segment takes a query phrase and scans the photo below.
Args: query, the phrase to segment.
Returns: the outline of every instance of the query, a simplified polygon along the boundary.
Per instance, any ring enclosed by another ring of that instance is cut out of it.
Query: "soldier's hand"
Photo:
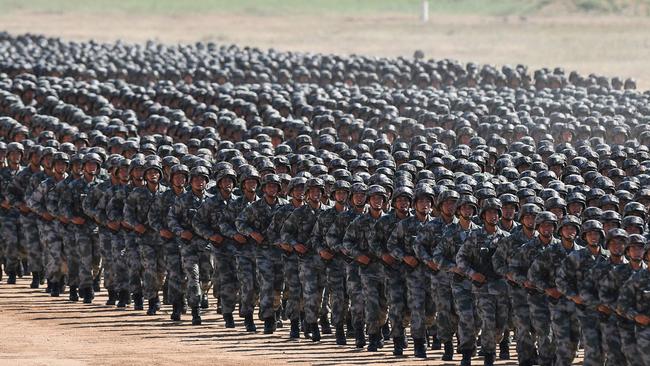
[[[210,241],[216,244],[221,244],[223,241],[223,237],[221,235],[217,234],[210,236],[209,239]]]
[[[45,212],[42,214],[42,218],[47,221],[52,221],[54,218],[54,216],[53,216],[47,212]]]
[[[536,289],[536,288],[533,283],[527,280],[525,281],[524,282],[524,287],[525,287],[529,289]]]
[[[612,311],[607,305],[601,304],[597,306],[597,310],[602,313],[609,315],[613,312]]]
[[[122,226],[128,229],[132,229],[134,228],[125,221],[122,221],[120,222],[121,226]]]
[[[356,257],[356,261],[364,265],[368,265],[370,262],[370,258],[367,256],[362,254],[362,255]]]
[[[1,204],[2,207],[8,210],[9,208],[10,210],[11,206],[7,200],[4,200]]]
[[[74,217],[70,220],[75,224],[78,225],[82,225],[84,224],[86,220],[84,218],[80,217]]]
[[[387,264],[391,266],[395,263],[396,260],[395,259],[393,256],[387,253],[386,253],[381,256],[382,260]]]
[[[426,263],[429,268],[433,271],[437,271],[439,270],[439,266],[434,262],[432,261],[430,261]]]
[[[282,248],[282,249],[288,253],[294,252],[293,251],[293,247],[290,245],[286,243],[282,243],[278,245]]]
[[[260,244],[264,241],[264,236],[257,232],[254,232],[250,234],[250,237],[254,239],[254,240]]]
[[[30,211],[30,210],[26,205],[25,203],[20,203],[18,207],[21,212],[24,213],[29,213]]]
[[[646,315],[641,314],[634,316],[634,320],[639,324],[646,326],[650,325],[650,317]]]
[[[139,224],[134,227],[134,230],[140,234],[141,234],[145,233],[146,229],[145,225]]]
[[[577,304],[582,304],[584,303],[583,299],[579,296],[574,296],[569,298],[570,300]]]
[[[560,298],[562,295],[557,288],[550,288],[545,290],[545,293],[549,296],[556,299]]]
[[[120,223],[116,221],[111,221],[107,223],[107,226],[111,229],[116,231],[119,230],[120,226]]]
[[[191,240],[193,237],[193,233],[191,231],[187,230],[186,230],[181,233],[181,238],[183,238],[185,240]]]
[[[455,273],[459,275],[464,275],[464,274],[460,268],[456,266],[455,266],[451,268],[450,267],[449,272]]]
[[[64,216],[60,216],[59,218],[58,216],[59,221],[60,221],[65,224],[69,223],[69,219],[68,218]]]
[[[240,244],[245,244],[247,242],[245,237],[242,235],[238,233],[233,236],[233,239]]]
[[[411,267],[415,267],[417,266],[419,262],[418,261],[415,257],[411,256],[405,256],[403,260],[407,264]]]
[[[473,274],[472,273],[471,278],[472,280],[479,283],[483,283],[486,282],[486,277],[482,274],[477,272]]]
[[[174,236],[174,234],[170,231],[166,229],[161,229],[160,232],[160,236],[166,239],[172,239]]]
[[[307,252],[307,248],[304,244],[300,243],[296,244],[294,247],[295,251],[301,254],[305,254]]]
[[[322,258],[326,260],[330,260],[334,257],[332,253],[328,250],[326,249],[324,249],[320,251],[319,254],[321,257]]]
[[[510,273],[507,273],[506,276],[509,281],[516,283],[515,278],[514,280],[514,275],[511,271]]]

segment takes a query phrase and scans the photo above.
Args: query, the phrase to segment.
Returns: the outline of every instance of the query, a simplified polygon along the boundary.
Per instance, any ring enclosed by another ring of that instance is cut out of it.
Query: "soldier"
[[[545,366],[554,364],[555,346],[551,333],[551,320],[548,302],[543,290],[536,287],[529,279],[529,268],[540,253],[551,245],[558,244],[559,240],[554,237],[558,224],[558,217],[550,211],[542,211],[535,216],[534,229],[539,235],[532,239],[515,250],[511,258],[509,268],[509,277],[513,282],[522,287],[528,292],[527,300],[530,307],[530,317],[534,332],[534,336],[539,350],[539,364]]]
[[[434,191],[428,186],[424,185],[415,189],[414,202],[415,215],[399,222],[386,244],[391,254],[397,261],[405,263],[408,303],[411,314],[411,335],[414,341],[414,356],[420,358],[427,358],[425,342],[427,324],[427,317],[433,316],[433,300],[431,294],[431,284],[429,275],[416,256],[414,245],[417,235],[431,220],[430,214],[434,201]]]
[[[456,204],[460,196],[457,191],[447,190],[439,194],[436,203],[436,208],[439,215],[424,226],[417,236],[413,246],[418,260],[429,266],[432,287],[431,291],[437,294],[433,297],[436,301],[438,336],[444,344],[443,360],[450,361],[453,357],[453,347],[452,338],[458,326],[458,318],[453,309],[453,299],[448,274],[444,272],[440,273],[440,269],[433,259],[433,253],[441,241],[443,232],[450,226],[459,222],[455,215]]]
[[[324,208],[318,216],[311,233],[311,239],[312,246],[324,263],[325,267],[324,271],[326,279],[326,284],[330,295],[331,317],[332,322],[335,326],[336,345],[347,345],[346,336],[344,326],[348,309],[345,300],[345,286],[344,267],[345,263],[340,253],[335,251],[328,240],[329,229],[333,227],[334,222],[344,213],[349,211],[348,200],[350,196],[351,184],[344,180],[337,180],[334,185],[332,194],[334,203],[332,207]],[[317,196],[318,200],[325,189],[313,189],[307,189],[308,196]],[[338,236],[329,238],[334,245],[338,245]],[[354,212],[350,212],[345,215],[353,219]],[[341,216],[341,226],[345,223],[345,218]],[[285,266],[285,272],[289,269]],[[305,277],[306,281],[311,280]],[[315,300],[307,299],[311,302]]]
[[[46,179],[52,175],[52,155],[56,153],[56,149],[52,147],[45,147],[40,151],[39,162],[41,170],[30,177],[28,184],[25,190],[25,204],[30,211],[36,226],[36,232],[35,241],[30,244],[28,248],[28,262],[36,265],[31,267],[32,272],[37,274],[36,278],[32,278],[31,288],[38,288],[48,277],[46,276],[45,269],[48,263],[46,255],[48,243],[46,239],[48,228],[44,219],[37,213],[33,210],[31,198],[38,186]],[[51,281],[47,281],[46,293],[51,293]]]
[[[91,304],[94,297],[93,288],[93,251],[95,247],[95,242],[97,238],[97,227],[95,222],[85,212],[82,207],[85,199],[90,191],[102,181],[97,176],[100,172],[102,161],[101,157],[95,153],[89,153],[84,156],[82,168],[83,174],[81,178],[77,179],[71,183],[68,190],[64,191],[60,203],[60,208],[63,216],[72,222],[76,248],[72,248],[76,253],[79,258],[79,295],[83,297],[84,304]]]
[[[479,216],[483,221],[483,226],[471,232],[461,246],[456,257],[457,264],[461,271],[472,280],[473,290],[477,298],[478,312],[482,323],[481,328],[481,339],[482,349],[485,354],[485,365],[493,365],[496,353],[496,344],[500,342],[507,324],[507,299],[505,295],[507,288],[504,280],[498,276],[492,264],[492,258],[497,247],[498,242],[509,235],[498,227],[498,222],[501,215],[501,202],[495,198],[484,199]]]
[[[237,274],[241,299],[240,308],[240,316],[244,318],[247,331],[255,331],[256,329],[253,319],[253,313],[258,286],[256,277],[255,258],[255,246],[241,233],[236,229],[236,220],[245,208],[258,200],[256,192],[260,182],[260,176],[257,170],[251,166],[245,166],[240,169],[240,188],[243,194],[235,200],[231,201],[224,212],[224,216],[221,221],[220,227],[222,234],[236,241],[236,252]]]
[[[510,236],[500,242],[494,255],[492,261],[496,272],[507,279],[510,305],[514,319],[516,331],[517,347],[517,353],[520,364],[524,365],[535,364],[537,357],[537,352],[532,333],[532,325],[528,300],[528,293],[521,283],[514,281],[514,274],[511,266],[511,262],[515,252],[523,245],[527,242],[533,240],[537,235],[535,228],[535,218],[542,211],[537,205],[530,203],[522,206],[519,212],[519,219],[520,225],[517,229],[512,231]],[[522,272],[519,279],[525,280],[526,274]]]
[[[461,195],[453,207],[454,221],[445,229],[441,235],[439,243],[434,250],[433,255],[434,263],[447,274],[452,297],[458,320],[458,352],[462,354],[461,365],[470,365],[472,355],[475,351],[476,340],[479,328],[479,321],[475,305],[475,300],[469,279],[461,272],[456,261],[456,257],[461,245],[473,230],[478,229],[477,225],[473,223],[472,219],[478,212],[477,199],[471,195]],[[443,215],[449,215],[450,203],[443,202],[440,210]],[[441,282],[439,286],[444,286],[445,282]]]
[[[150,227],[158,232],[164,252],[168,289],[168,298],[172,305],[172,313],[170,317],[172,321],[180,321],[183,307],[184,298],[185,276],[184,274],[179,243],[168,222],[168,215],[170,207],[174,204],[176,199],[180,197],[184,194],[190,171],[185,165],[177,164],[171,167],[169,175],[169,189],[165,190],[158,190],[147,216],[147,220]]]
[[[361,278],[364,303],[364,310],[366,330],[369,336],[368,351],[375,352],[383,346],[383,339],[380,328],[386,323],[386,309],[387,305],[383,266],[379,258],[374,256],[370,249],[369,242],[376,223],[383,215],[382,207],[389,198],[385,188],[379,185],[373,185],[368,188],[367,194],[368,200],[368,213],[358,217],[348,226],[343,241],[343,247],[349,257],[354,259],[359,266],[359,273]]]
[[[397,223],[410,215],[409,209],[414,195],[413,190],[405,185],[394,190],[391,200],[393,209],[379,219],[375,225],[369,244],[370,249],[376,258],[380,258],[384,265],[385,283],[388,301],[388,316],[391,326],[391,334],[394,348],[393,353],[396,357],[402,355],[406,340],[404,330],[406,321],[409,317],[407,313],[407,294],[404,285],[406,280],[402,266],[390,253],[387,247],[388,240]],[[334,191],[341,186],[334,185]]]
[[[599,326],[599,316],[595,309],[588,307],[583,296],[582,285],[587,279],[589,270],[596,264],[607,261],[606,253],[602,250],[600,243],[604,236],[601,223],[594,220],[589,220],[582,224],[581,235],[587,246],[570,254],[564,261],[560,267],[557,275],[556,282],[559,291],[570,300],[576,304],[577,312],[582,334],[581,342],[585,350],[584,365],[602,365],[604,361],[601,348],[602,340]]]
[[[20,162],[24,154],[24,149],[23,145],[17,142],[12,142],[7,145],[7,167],[3,168],[0,172],[2,195],[2,208],[0,215],[3,219],[2,224],[3,239],[7,242],[4,255],[6,259],[5,268],[7,275],[7,284],[15,284],[20,264],[19,252],[20,248],[19,235],[20,226],[18,208],[12,205],[9,200],[9,191],[13,183],[14,178],[21,169]]]
[[[348,225],[357,217],[365,213],[366,194],[367,186],[363,183],[354,183],[350,189],[350,206],[348,210],[340,211],[327,231],[325,237],[326,249],[339,261],[333,261],[328,264],[328,285],[330,292],[330,297],[333,321],[337,324],[337,320],[341,320],[337,314],[346,314],[348,310],[348,298],[346,298],[346,291],[351,302],[355,302],[356,308],[351,310],[350,319],[348,319],[354,328],[355,345],[358,349],[366,346],[365,334],[363,328],[363,309],[359,304],[362,296],[359,277],[354,275],[355,264],[348,272],[348,256],[344,253],[343,240]],[[338,203],[340,198],[347,197],[344,190],[335,191],[335,199]],[[352,330],[348,327],[348,336]],[[329,253],[323,253],[327,257]]]
[[[160,301],[158,294],[164,281],[164,256],[163,249],[157,235],[148,223],[148,213],[157,194],[167,189],[159,183],[163,174],[162,167],[156,160],[150,160],[144,167],[145,186],[136,188],[129,193],[124,204],[124,221],[134,230],[144,271],[143,276],[143,295],[148,301],[147,315],[155,315],[160,308]]]
[[[551,325],[556,347],[556,353],[554,361],[556,366],[566,366],[571,365],[576,355],[580,334],[580,330],[576,312],[575,303],[563,296],[556,286],[556,279],[558,274],[559,266],[570,253],[582,249],[575,241],[577,234],[580,230],[581,223],[579,219],[572,215],[567,215],[560,222],[558,229],[560,241],[552,244],[544,249],[533,262],[528,272],[528,280],[538,289],[543,290],[548,298],[551,320]]]
[[[275,326],[275,314],[281,303],[282,274],[282,259],[280,249],[268,241],[268,235],[267,231],[277,209],[288,202],[284,199],[278,197],[281,187],[280,177],[273,172],[262,177],[261,181],[262,197],[250,205],[246,206],[237,218],[235,222],[238,232],[248,238],[248,243],[239,247],[240,254],[245,250],[244,246],[251,246],[255,254],[255,267],[259,275],[259,318],[265,322],[265,328]],[[252,313],[244,313],[246,330],[251,332],[256,330],[253,322]],[[255,273],[250,278],[246,276],[240,277],[241,288],[253,288],[253,284]],[[251,281],[247,284],[242,282]]]
[[[629,357],[635,357],[639,359],[638,363],[646,366],[650,364],[650,265],[650,244],[646,243],[644,249],[643,259],[646,263],[645,268],[640,269],[636,272],[625,282],[620,290],[617,308],[617,313],[634,322],[635,330],[635,337],[638,354],[626,355]]]

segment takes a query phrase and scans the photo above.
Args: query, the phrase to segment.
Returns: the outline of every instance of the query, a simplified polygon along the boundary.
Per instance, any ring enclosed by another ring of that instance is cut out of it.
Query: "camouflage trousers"
[[[29,262],[36,261],[40,258],[42,266],[42,270],[38,272],[41,272],[47,279],[51,278],[47,276],[47,271],[49,259],[48,245],[47,236],[47,232],[49,228],[48,222],[42,219],[38,218],[36,221],[38,232],[38,236],[40,244],[39,247],[39,252],[41,253],[35,255],[31,254],[30,257],[37,257],[33,259],[29,259]]]
[[[431,286],[432,284],[432,290],[435,294],[434,298],[436,302],[436,316],[437,336],[442,343],[448,342],[453,340],[453,336],[457,332],[459,319],[455,308],[453,295],[447,273],[440,272],[436,275],[432,275]],[[437,277],[435,280],[432,278]]]
[[[533,326],[531,320],[531,313],[528,301],[528,294],[526,290],[517,285],[509,284],[509,288],[511,311],[514,324],[516,330],[515,334],[516,338],[516,347],[518,358],[520,363],[534,359],[537,352],[533,335]]]
[[[280,309],[282,302],[282,291],[284,279],[282,255],[281,249],[274,246],[268,246],[264,247],[258,246],[256,249],[256,266],[258,275],[259,287],[259,319],[262,320],[269,318],[275,318],[276,311]]]
[[[285,312],[288,319],[292,321],[297,321],[300,319],[300,315],[303,310],[303,291],[300,276],[300,262],[299,257],[295,254],[285,254],[283,258],[284,264],[284,278],[285,284],[284,291],[288,292],[287,301]]]
[[[365,307],[365,299],[363,295],[363,287],[360,272],[360,265],[356,262],[351,262],[346,264],[346,287],[350,305],[351,319],[354,324],[363,324],[365,319],[364,313]]]
[[[92,288],[95,276],[99,274],[100,262],[97,229],[89,225],[86,224],[82,225],[74,225],[75,238],[77,245],[77,249],[79,257],[79,289],[85,289]]]
[[[116,232],[111,231],[110,233],[112,266],[112,286],[115,291],[125,291],[129,292],[129,266],[126,248],[126,232],[121,230]]]
[[[460,352],[467,351],[473,351],[476,346],[476,340],[480,326],[480,321],[475,304],[475,297],[471,289],[471,285],[469,281],[458,275],[452,276],[451,281],[451,287],[454,303],[458,316],[459,321],[458,326],[458,349]]]
[[[362,286],[362,294],[365,301],[364,311],[366,328],[368,335],[380,335],[382,326],[386,323],[387,315],[387,304],[384,267],[381,263],[375,261],[366,266],[361,266],[360,270]]]
[[[98,237],[103,267],[104,288],[112,290],[116,289],[115,288],[113,255],[112,248],[112,237],[110,229],[103,227],[99,227]]]
[[[605,365],[609,366],[620,365],[626,365],[626,359],[623,353],[622,344],[618,324],[618,320],[616,316],[612,315],[606,318],[602,317],[600,324],[603,343],[602,345],[604,356],[606,360]]]
[[[316,323],[322,313],[324,294],[324,289],[326,285],[326,266],[319,254],[309,253],[300,258],[300,279],[302,284],[304,305],[305,322],[309,324]]]
[[[571,365],[576,356],[580,337],[580,328],[574,303],[566,298],[560,298],[556,304],[550,303],[549,306],[551,318],[551,325],[556,346],[555,366],[567,366]]]
[[[212,267],[210,255],[210,249],[205,241],[201,239],[195,238],[189,241],[179,239],[179,243],[183,267],[187,282],[187,287],[186,294],[189,307],[199,306],[204,291],[209,288],[210,282],[212,275]]]
[[[253,314],[258,298],[259,284],[257,274],[257,268],[255,254],[255,247],[250,241],[245,244],[238,244],[236,257],[237,269],[237,277],[239,282],[240,304],[239,314],[243,317],[250,314]]]
[[[408,309],[407,290],[405,286],[406,280],[403,267],[402,269],[401,266],[393,269],[385,269],[385,277],[388,302],[388,315],[391,325],[391,338],[405,336],[404,330],[410,321],[410,313]]]
[[[580,324],[582,336],[581,340],[584,348],[584,357],[583,366],[590,366],[603,365],[604,361],[602,350],[602,337],[599,325],[599,315],[594,310],[578,307],[577,313]]]
[[[626,365],[631,366],[644,366],[643,359],[639,355],[640,350],[637,345],[637,340],[635,332],[635,326],[634,322],[627,319],[618,318],[618,327],[621,343],[622,351],[626,360]]]
[[[643,366],[650,366],[650,326],[646,326],[636,325],[635,330],[635,334],[637,341],[638,356],[642,361]]]
[[[26,215],[20,215],[19,220],[24,237],[24,246],[27,251],[29,267],[32,272],[42,272],[44,268],[43,251],[42,244],[39,238],[38,219],[35,215],[30,213]]]
[[[427,334],[427,329],[431,327],[435,320],[435,314],[434,299],[432,295],[431,279],[429,271],[422,265],[418,265],[418,267],[411,269],[409,267],[406,271],[406,278],[408,303],[411,314],[411,337],[415,339],[418,338],[425,338]]]
[[[346,262],[339,256],[335,256],[334,258],[326,263],[327,288],[329,289],[330,298],[331,322],[336,325],[341,325],[345,324],[349,307],[346,291]]]
[[[218,272],[219,284],[219,295],[221,300],[222,312],[225,314],[233,313],[237,302],[237,296],[239,289],[239,282],[237,277],[236,258],[234,242],[226,240],[213,249],[215,261],[215,272]]]
[[[63,225],[55,220],[50,222],[45,222],[42,224],[43,228],[40,237],[47,241],[47,246],[46,277],[52,282],[59,283],[65,274],[65,262],[63,250],[63,242],[58,230],[57,226]]]
[[[160,241],[155,237],[151,231],[149,231],[138,237],[139,247],[143,270],[143,293],[144,299],[153,299],[157,297],[162,288],[165,276],[165,271],[164,248],[160,245]]]
[[[160,238],[163,240],[162,246],[165,252],[165,264],[167,276],[168,292],[169,303],[176,304],[182,303],[186,289],[186,284],[180,249],[178,241],[173,239],[169,240]]]
[[[21,228],[18,217],[11,215],[3,218],[2,229],[2,234],[3,238],[6,243],[5,255],[6,259],[5,270],[8,273],[12,272],[16,273],[19,268],[21,257],[20,253],[22,249],[19,234]]]
[[[128,266],[129,286],[129,290],[131,293],[141,295],[143,291],[142,282],[142,272],[143,272],[141,255],[140,254],[139,243],[137,239],[137,235],[132,231],[127,231],[124,236],[125,238],[125,252],[127,261],[126,262]]]
[[[546,294],[529,294],[528,299],[530,306],[530,316],[534,331],[534,333],[538,348],[538,357],[540,365],[552,365],[555,357],[556,351],[555,343],[551,331],[551,319],[548,301]]]
[[[75,229],[73,224],[66,224],[56,227],[62,240],[64,257],[67,264],[68,285],[71,287],[79,287],[79,273],[80,259],[78,247],[74,232]]]
[[[481,342],[482,350],[487,353],[496,353],[496,346],[500,341],[507,326],[508,308],[507,298],[503,295],[492,294],[485,292],[476,292],[478,312],[481,322]]]

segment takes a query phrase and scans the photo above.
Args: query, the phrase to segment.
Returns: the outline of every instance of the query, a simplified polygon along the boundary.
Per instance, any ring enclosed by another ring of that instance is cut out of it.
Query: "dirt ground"
[[[203,315],[204,325],[196,327],[190,325],[190,315],[186,315],[182,323],[175,323],[169,320],[172,307],[166,306],[155,316],[146,316],[142,311],[122,310],[104,305],[106,298],[106,292],[100,293],[91,305],[69,302],[66,295],[53,299],[41,289],[35,290],[29,288],[30,278],[26,277],[13,286],[0,283],[0,365],[44,365],[53,366],[146,364],[151,365],[185,364],[200,365],[262,365],[297,364],[331,365],[378,364],[417,365],[458,365],[461,355],[455,355],[453,362],[441,362],[442,351],[428,351],[429,358],[426,362],[417,360],[412,357],[398,358],[392,356],[392,346],[389,342],[381,352],[371,353],[356,350],[353,346],[336,346],[333,335],[324,335],[322,342],[314,343],[309,340],[292,341],[288,339],[288,327],[281,328],[275,335],[265,335],[260,331],[254,334],[246,334],[241,319],[236,319],[237,329],[225,329],[221,317],[212,306]],[[498,361],[497,365],[516,365],[515,361]],[[515,360],[515,352],[513,343],[510,349]],[[261,322],[257,321],[258,330],[262,328]],[[410,346],[405,352],[412,355]],[[475,363],[481,364],[480,358],[476,358]]]
[[[411,56],[416,49],[422,49],[429,59],[453,58],[464,62],[473,61],[500,65],[523,63],[533,68],[562,66],[568,71],[574,69],[586,74],[595,73],[611,76],[634,77],[641,89],[650,89],[650,69],[646,66],[650,55],[650,17],[628,17],[617,15],[601,16],[580,14],[566,15],[562,7],[555,12],[551,6],[543,15],[502,17],[466,15],[432,15],[428,23],[422,24],[415,15],[402,14],[354,15],[291,15],[283,17],[268,15],[217,14],[189,15],[150,15],[107,13],[54,13],[23,11],[0,15],[0,28],[14,33],[33,32],[75,40],[93,39],[110,42],[120,39],[137,43],[152,39],[170,43],[192,43],[198,41],[212,41],[222,44],[236,44],[295,51],[347,54],[355,53],[379,56]]]

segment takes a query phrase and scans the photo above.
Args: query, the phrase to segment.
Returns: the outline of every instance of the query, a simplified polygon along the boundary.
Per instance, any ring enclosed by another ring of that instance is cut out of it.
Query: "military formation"
[[[202,313],[217,311],[227,327],[272,335],[279,327],[290,327],[289,337],[376,351],[388,345],[395,356],[427,357],[427,349],[443,349],[442,359],[468,365],[479,355],[484,365],[511,358],[509,346],[514,343],[519,365],[571,365],[582,347],[585,365],[650,365],[650,251],[648,226],[650,202],[650,94],[637,91],[634,81],[555,69],[528,70],[524,65],[498,67],[416,57],[395,59],[285,52],[202,43],[192,45],[75,43],[41,36],[0,34],[0,250],[2,287],[14,285],[18,278],[31,275],[31,288],[42,288],[58,301],[92,303],[98,291],[108,293],[106,305],[156,315],[164,305],[171,307],[171,320],[200,326]]]

